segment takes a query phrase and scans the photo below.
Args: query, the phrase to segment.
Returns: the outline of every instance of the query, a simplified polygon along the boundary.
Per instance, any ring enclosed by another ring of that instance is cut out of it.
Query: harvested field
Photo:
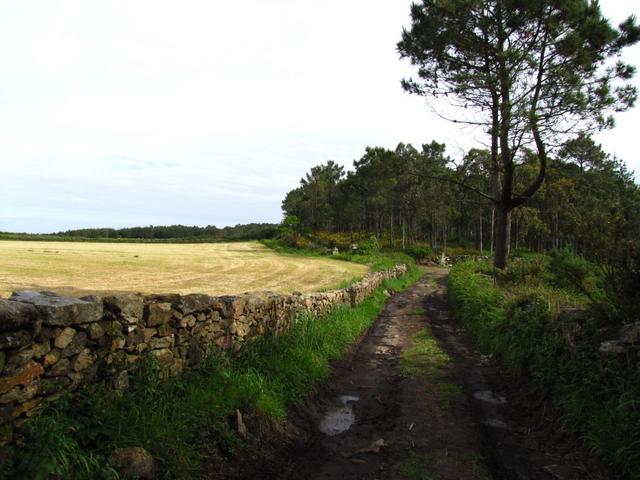
[[[365,266],[331,259],[298,257],[278,254],[256,242],[203,244],[150,244],[0,241],[0,296],[8,296],[12,291],[24,289],[47,290],[68,295],[102,294],[120,292],[167,293],[204,293],[213,295],[234,294],[251,291],[273,291],[287,293],[296,290],[307,292],[333,287],[344,281],[364,275],[367,270]]]

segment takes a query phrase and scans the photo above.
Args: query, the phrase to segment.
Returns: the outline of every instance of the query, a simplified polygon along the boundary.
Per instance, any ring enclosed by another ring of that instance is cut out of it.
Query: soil
[[[550,427],[554,421],[544,421],[544,406],[529,404],[520,387],[511,384],[491,358],[481,355],[475,348],[471,339],[451,313],[446,296],[447,269],[428,268],[424,277],[411,288],[390,298],[383,312],[349,355],[334,366],[332,375],[290,418],[286,424],[274,427],[248,419],[248,431],[260,430],[259,439],[251,448],[252,454],[238,457],[231,471],[213,478],[280,479],[287,480],[398,479],[421,480],[524,479],[607,479],[606,475],[589,462],[576,441]],[[408,370],[407,361],[419,333],[430,332],[438,346],[435,355],[444,360],[436,369],[426,357]]]

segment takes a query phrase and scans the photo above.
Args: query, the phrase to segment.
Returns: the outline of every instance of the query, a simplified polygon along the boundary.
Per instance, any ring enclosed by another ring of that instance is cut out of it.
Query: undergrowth
[[[108,457],[117,448],[137,446],[147,449],[159,463],[160,478],[190,479],[200,475],[205,464],[218,457],[232,456],[241,444],[241,440],[230,426],[230,419],[237,408],[246,414],[265,416],[277,420],[284,419],[289,407],[302,401],[308,394],[311,388],[329,374],[330,362],[338,358],[371,324],[385,304],[384,289],[403,290],[415,282],[421,273],[415,266],[411,266],[408,273],[400,279],[388,280],[373,294],[357,307],[339,306],[324,318],[305,317],[283,335],[266,337],[254,341],[235,356],[219,353],[210,356],[203,365],[178,377],[165,379],[157,365],[147,362],[137,370],[130,389],[119,395],[97,387],[87,388],[53,404],[27,423],[25,444],[14,452],[14,463],[9,462],[0,467],[0,476],[11,478],[115,479],[118,475],[106,465]]]
[[[496,355],[512,375],[527,379],[531,393],[548,397],[563,416],[563,425],[583,438],[591,451],[620,473],[634,479],[640,479],[640,378],[637,374],[635,360],[605,359],[597,354],[603,328],[595,310],[588,310],[589,296],[585,291],[597,284],[586,265],[573,260],[560,265],[560,261],[552,259],[549,265],[539,258],[536,265],[520,265],[500,275],[485,264],[473,262],[460,263],[452,268],[449,278],[449,298],[457,314],[477,339],[482,351]],[[568,277],[580,280],[579,288],[570,287],[562,280]],[[581,307],[582,314],[574,315],[576,307]]]
[[[382,252],[376,249],[358,250],[354,252],[345,251],[335,254],[328,254],[326,248],[317,246],[313,247],[310,246],[302,248],[289,246],[276,239],[266,239],[259,241],[264,245],[273,250],[281,254],[308,257],[329,257],[333,259],[353,262],[369,266],[373,272],[380,271],[392,268],[398,264],[404,264],[411,265],[415,263],[412,257],[404,253],[395,251],[391,252]]]

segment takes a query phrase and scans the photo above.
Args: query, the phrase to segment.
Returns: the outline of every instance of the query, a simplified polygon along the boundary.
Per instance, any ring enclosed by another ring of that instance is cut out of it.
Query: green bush
[[[371,236],[368,240],[358,243],[357,253],[363,255],[369,255],[374,254],[380,252],[380,245],[377,238],[375,236]]]
[[[452,267],[449,278],[449,297],[455,311],[476,338],[483,352],[494,354],[513,375],[528,380],[531,393],[550,395],[554,405],[564,415],[564,424],[584,439],[591,450],[613,468],[633,479],[640,479],[640,378],[637,374],[635,363],[622,360],[604,360],[598,355],[597,326],[588,318],[559,318],[556,300],[570,298],[571,294],[558,292],[542,285],[534,288],[511,284],[507,290],[499,288],[491,276],[482,272],[491,271],[486,265],[465,261]],[[573,265],[574,272],[583,272],[583,264],[563,261],[563,265]],[[551,278],[557,278],[559,270],[555,270]]]
[[[561,288],[570,289],[588,296],[591,300],[602,299],[602,294],[600,284],[600,276],[596,266],[591,263],[581,256],[569,250],[557,250],[550,253],[549,271],[552,276],[552,283]]]
[[[410,246],[403,249],[403,253],[407,254],[417,261],[422,261],[427,259],[433,254],[433,250],[430,247],[421,245],[413,245],[415,246]]]

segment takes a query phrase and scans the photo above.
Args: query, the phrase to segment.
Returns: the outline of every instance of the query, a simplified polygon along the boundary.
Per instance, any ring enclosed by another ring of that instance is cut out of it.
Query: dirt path
[[[308,435],[300,448],[281,453],[269,464],[251,473],[250,478],[322,480],[355,479],[462,480],[473,479],[577,479],[600,478],[581,467],[581,459],[571,451],[558,449],[557,442],[548,442],[548,432],[541,436],[522,424],[522,414],[510,399],[511,395],[496,383],[496,370],[491,361],[474,350],[464,332],[451,316],[446,298],[446,270],[433,268],[410,289],[389,299],[383,313],[355,351],[339,365],[321,391],[301,411],[301,422]]]

